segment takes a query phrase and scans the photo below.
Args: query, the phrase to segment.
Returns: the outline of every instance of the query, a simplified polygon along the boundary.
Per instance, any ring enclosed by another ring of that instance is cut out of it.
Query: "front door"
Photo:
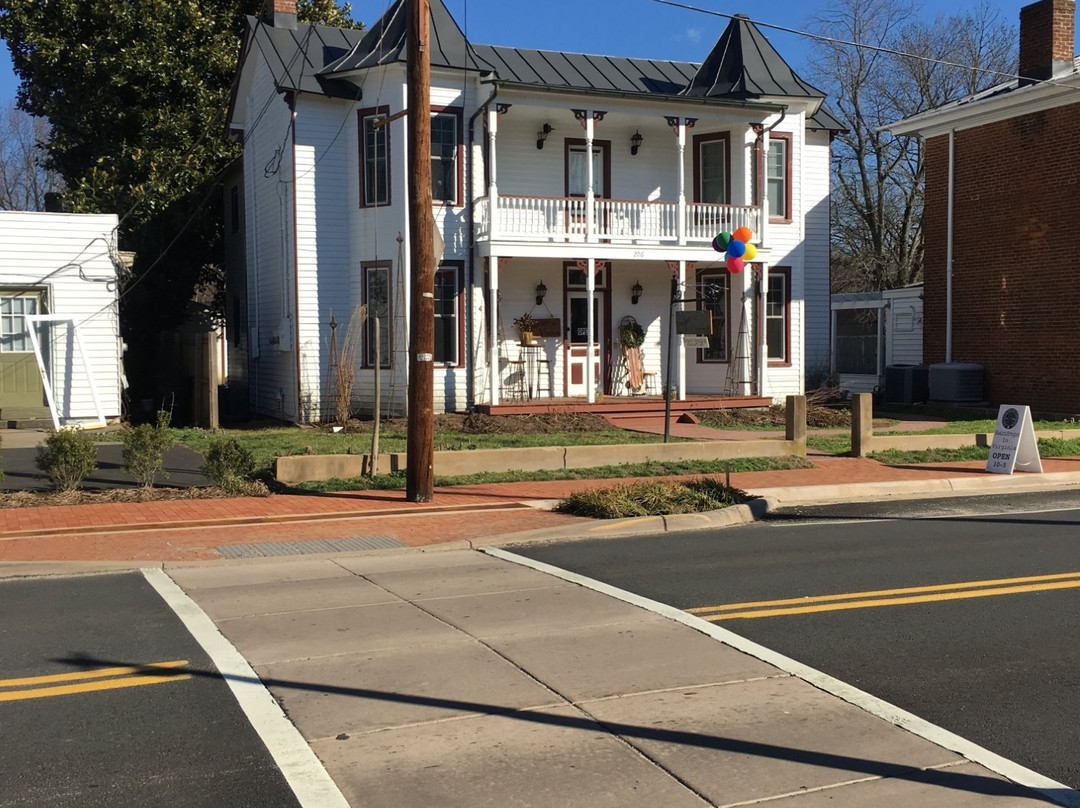
[[[592,354],[594,391],[604,393],[605,366],[605,336],[610,330],[608,326],[608,295],[606,279],[608,272],[602,267],[596,269],[596,290],[593,294],[593,339],[589,339],[589,293],[585,288],[585,270],[571,265],[566,270],[566,312],[564,320],[566,324],[566,394],[572,398],[583,398],[590,393],[585,384],[588,371],[590,354]]]
[[[41,314],[41,294],[35,291],[15,290],[7,291],[0,289],[0,408],[42,407],[44,402],[44,392],[40,373],[28,332],[30,324],[25,321],[25,315]]]

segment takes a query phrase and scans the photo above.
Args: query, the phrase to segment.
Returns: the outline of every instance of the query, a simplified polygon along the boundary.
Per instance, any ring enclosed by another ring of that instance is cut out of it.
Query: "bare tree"
[[[16,210],[39,211],[44,209],[46,193],[59,190],[62,184],[58,175],[44,167],[45,152],[41,146],[48,138],[49,126],[43,119],[34,117],[17,107],[14,102],[9,102],[0,107],[0,210]]]
[[[894,288],[921,280],[923,252],[922,216],[925,173],[918,137],[897,137],[880,127],[1003,82],[1016,70],[1015,31],[986,0],[970,12],[927,21],[918,17],[917,7],[907,0],[833,0],[811,21],[814,30],[831,39],[814,43],[811,79],[828,94],[830,107],[848,131],[839,135],[833,143],[833,207],[832,211],[833,291],[861,291]]]

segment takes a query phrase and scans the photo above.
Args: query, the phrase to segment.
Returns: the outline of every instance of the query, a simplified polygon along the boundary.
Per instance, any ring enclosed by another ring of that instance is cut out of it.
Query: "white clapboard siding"
[[[76,324],[104,417],[117,418],[121,412],[121,347],[117,309],[117,270],[111,256],[115,256],[117,217],[112,214],[72,214],[0,211],[0,287],[32,287],[45,291],[47,313],[70,319]],[[38,329],[48,343],[46,368],[57,409],[62,420],[97,417],[89,376],[84,369],[84,357],[77,354],[69,323],[44,325]]]
[[[245,204],[247,209],[248,317],[250,332],[251,372],[250,403],[254,411],[277,418],[296,418],[300,415],[296,392],[294,243],[291,235],[293,226],[292,150],[289,146],[290,110],[274,85],[271,73],[259,58],[248,103],[248,122],[258,122],[245,132]]]
[[[830,133],[823,131],[808,131],[803,151],[802,197],[805,211],[804,294],[806,311],[805,334],[805,371],[812,377],[828,368],[830,356],[830,252],[829,235]]]

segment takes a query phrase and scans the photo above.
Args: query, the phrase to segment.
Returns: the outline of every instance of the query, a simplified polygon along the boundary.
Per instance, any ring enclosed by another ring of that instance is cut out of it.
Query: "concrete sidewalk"
[[[637,605],[550,574],[474,551],[166,565],[165,571],[190,595],[255,670],[326,768],[350,805],[366,808],[516,806],[614,808],[767,805],[813,808],[817,806],[1038,806],[1068,794],[1029,771],[1005,762],[997,767],[1016,779],[1049,788],[1045,794],[1017,785],[954,750],[981,757],[972,745],[914,721],[912,732],[873,714],[887,711],[868,697],[858,706],[827,692],[828,683],[806,681],[805,669],[747,644],[737,651],[717,628],[686,614],[678,621],[647,602]]]

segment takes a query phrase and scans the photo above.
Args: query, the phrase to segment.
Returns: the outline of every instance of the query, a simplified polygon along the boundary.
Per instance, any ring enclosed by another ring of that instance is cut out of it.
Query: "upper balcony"
[[[709,246],[717,234],[723,231],[732,232],[742,226],[750,227],[756,244],[760,244],[761,207],[755,206],[665,202],[632,201],[595,198],[590,205],[585,197],[552,197],[500,195],[496,197],[494,213],[490,196],[475,200],[475,233],[478,241],[505,241],[537,244],[575,242],[638,245],[670,245]]]

